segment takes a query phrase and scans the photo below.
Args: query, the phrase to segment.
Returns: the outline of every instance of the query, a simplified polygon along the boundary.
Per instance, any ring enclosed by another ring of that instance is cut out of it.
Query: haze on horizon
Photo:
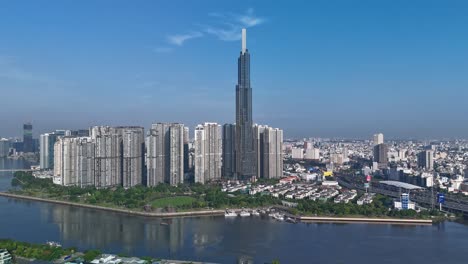
[[[237,73],[237,58],[241,48],[240,29],[246,26],[248,33],[248,48],[251,54],[251,74],[253,94],[253,114],[255,122],[282,128],[286,137],[329,137],[368,138],[376,132],[383,132],[387,138],[466,138],[468,134],[468,109],[465,102],[468,97],[468,2],[460,1],[308,1],[140,1],[58,1],[36,2],[19,0],[0,3],[0,137],[20,136],[23,122],[33,122],[35,134],[60,129],[87,128],[92,125],[140,125],[148,128],[152,122],[181,122],[191,127],[203,122],[233,123],[235,119],[235,88]]]

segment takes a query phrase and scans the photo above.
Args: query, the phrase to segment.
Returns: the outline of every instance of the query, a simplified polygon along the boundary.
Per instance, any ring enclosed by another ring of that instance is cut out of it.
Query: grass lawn
[[[160,198],[155,200],[151,203],[154,208],[163,208],[167,206],[177,207],[187,205],[191,205],[193,202],[197,200],[196,198],[187,196],[176,196],[174,197],[170,197]]]

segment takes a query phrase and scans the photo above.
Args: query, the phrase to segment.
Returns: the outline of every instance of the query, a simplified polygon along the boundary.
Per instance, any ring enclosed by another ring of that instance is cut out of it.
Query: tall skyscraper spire
[[[244,27],[242,30],[242,53],[243,55],[246,51],[246,30]]]
[[[236,161],[236,176],[251,176],[256,175],[256,164],[253,133],[252,108],[252,90],[250,84],[250,55],[248,50],[246,47],[246,30],[242,28],[242,49],[238,61],[238,83],[236,87],[236,147],[235,151]]]

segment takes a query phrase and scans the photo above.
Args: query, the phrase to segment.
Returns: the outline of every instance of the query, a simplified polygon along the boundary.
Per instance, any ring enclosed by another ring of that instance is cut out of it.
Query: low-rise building
[[[9,264],[13,263],[11,254],[5,249],[0,249],[0,264]]]

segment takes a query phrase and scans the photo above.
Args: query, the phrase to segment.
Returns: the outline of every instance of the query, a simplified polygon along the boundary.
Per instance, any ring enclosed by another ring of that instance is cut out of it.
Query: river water
[[[0,198],[0,238],[7,238],[38,243],[43,243],[48,240],[61,242],[63,246],[75,246],[82,250],[95,248],[108,253],[125,253],[130,255],[224,263],[237,263],[241,259],[251,260],[255,263],[263,263],[278,259],[282,263],[442,263],[467,263],[468,240],[468,226],[450,222],[429,226],[411,226],[380,224],[289,224],[261,218],[227,219],[220,217],[180,218],[171,220],[169,225],[161,225],[161,220],[74,207],[29,201]],[[9,188],[13,173],[0,172],[0,189],[4,190]],[[20,161],[0,161],[0,165],[19,168],[26,165]]]

